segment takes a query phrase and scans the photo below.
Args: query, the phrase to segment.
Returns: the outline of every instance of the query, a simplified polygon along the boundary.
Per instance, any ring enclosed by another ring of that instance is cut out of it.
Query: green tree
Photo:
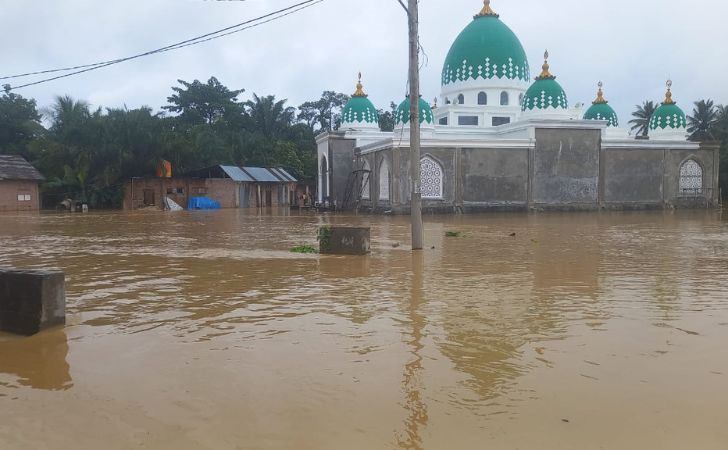
[[[341,111],[351,97],[342,93],[338,93],[334,91],[324,91],[318,100],[306,102],[299,106],[298,120],[306,124],[316,133],[336,130],[341,122]]]
[[[714,129],[713,129],[717,122],[718,116],[713,100],[701,100],[694,103],[695,106],[693,110],[692,115],[687,117],[688,121],[688,133],[690,133],[690,140],[695,141],[711,141],[715,140]]]
[[[253,99],[245,103],[245,108],[252,127],[251,131],[258,132],[269,139],[277,139],[281,137],[286,129],[292,125],[295,114],[295,108],[285,106],[287,100],[276,101],[275,96],[271,95],[260,97],[253,93]]]
[[[628,122],[632,125],[631,130],[636,131],[639,136],[647,137],[649,132],[649,122],[657,108],[653,101],[645,101],[642,106],[637,105],[635,111],[631,114],[634,118]]]
[[[245,89],[231,90],[225,86],[215,77],[211,77],[205,84],[196,79],[191,83],[181,80],[177,82],[184,87],[173,87],[174,94],[167,99],[169,104],[161,109],[180,115],[183,122],[192,125],[204,123],[209,125],[224,118],[232,118],[240,114],[241,110],[237,98]]]
[[[390,111],[379,110],[379,126],[382,131],[390,132],[394,130],[396,113],[398,106],[394,102],[390,102]]]
[[[40,123],[41,116],[38,112],[35,100],[26,99],[19,95],[6,91],[0,98],[0,154],[19,154],[27,159],[31,157],[28,145],[44,133],[44,129]]]

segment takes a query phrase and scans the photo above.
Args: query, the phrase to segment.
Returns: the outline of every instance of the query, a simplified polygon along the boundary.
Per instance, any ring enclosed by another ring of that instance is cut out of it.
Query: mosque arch
[[[365,200],[371,200],[371,195],[370,191],[371,187],[370,184],[371,168],[368,161],[364,160],[362,176],[362,183],[361,198]]]
[[[329,182],[328,184],[329,175],[327,159],[324,155],[321,161],[321,171],[320,169],[321,177],[321,200],[325,202],[329,194]]]
[[[478,95],[478,105],[487,105],[488,103],[488,97],[486,92],[480,92]]]
[[[702,194],[703,190],[703,179],[704,171],[702,165],[695,159],[691,157],[684,161],[680,166],[679,179],[679,195],[686,196],[690,196]]]
[[[457,103],[461,105],[465,103],[465,99],[463,94],[459,94],[457,98]]]
[[[442,166],[437,160],[426,154],[421,160],[421,194],[423,199],[443,199],[444,171]]]
[[[385,156],[380,164],[379,171],[379,200],[389,201],[390,197],[391,173],[389,164]]]

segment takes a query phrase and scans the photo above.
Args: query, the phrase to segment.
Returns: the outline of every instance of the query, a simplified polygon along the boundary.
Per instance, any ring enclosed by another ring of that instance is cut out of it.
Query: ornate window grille
[[[682,196],[697,196],[703,194],[703,169],[695,160],[691,159],[685,161],[680,168],[679,193]]]
[[[443,199],[443,170],[440,164],[429,156],[426,156],[421,159],[421,190],[422,198],[429,199]]]

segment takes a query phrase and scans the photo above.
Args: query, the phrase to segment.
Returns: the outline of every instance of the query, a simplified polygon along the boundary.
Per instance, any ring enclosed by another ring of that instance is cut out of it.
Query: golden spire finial
[[[352,97],[366,97],[367,95],[363,90],[363,86],[361,80],[362,80],[362,76],[361,72],[359,72],[358,77],[358,81],[356,86],[356,90]]]
[[[673,104],[677,103],[672,99],[672,94],[671,90],[672,84],[672,80],[667,80],[666,87],[667,85],[667,89],[665,101],[664,100],[663,104]]]
[[[499,15],[493,11],[491,7],[490,6],[491,0],[484,0],[484,6],[480,13],[475,16],[475,18],[491,16],[495,17],[499,17]]]
[[[603,93],[603,82],[599,80],[598,85],[598,90],[597,97],[593,104],[605,104],[609,102],[604,98]]]
[[[550,64],[549,66],[548,61],[549,55],[548,50],[546,50],[544,54],[544,63],[542,67],[542,72],[537,79],[551,79],[555,78],[550,72]]]

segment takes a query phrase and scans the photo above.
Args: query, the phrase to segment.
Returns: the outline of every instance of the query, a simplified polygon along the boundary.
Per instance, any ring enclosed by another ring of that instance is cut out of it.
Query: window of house
[[[465,104],[465,99],[463,94],[459,94],[457,100],[459,105],[460,104]]]
[[[184,195],[184,188],[168,188],[167,191],[167,195]]]
[[[501,94],[500,99],[500,105],[503,106],[508,106],[509,104],[509,94],[505,91],[504,90]]]
[[[687,196],[694,196],[702,194],[703,182],[703,169],[695,160],[689,159],[682,164],[680,168],[679,189],[680,195]]]
[[[442,125],[448,125],[448,117],[444,117],[439,119],[439,124]]]
[[[423,199],[443,199],[443,170],[441,165],[431,157],[427,156],[421,158],[421,194]]]
[[[206,188],[197,188],[196,191],[197,194],[200,195],[207,195],[208,193],[208,189]]]
[[[480,92],[478,95],[478,104],[481,105],[487,105],[488,99],[487,94],[484,92]]]
[[[29,194],[18,194],[17,196],[17,200],[20,202],[24,202],[31,201],[31,195]]]
[[[478,116],[459,116],[458,119],[458,124],[462,126],[476,126],[480,123],[479,122]]]
[[[498,126],[506,124],[509,124],[511,120],[510,117],[493,117],[492,120],[492,126]]]

